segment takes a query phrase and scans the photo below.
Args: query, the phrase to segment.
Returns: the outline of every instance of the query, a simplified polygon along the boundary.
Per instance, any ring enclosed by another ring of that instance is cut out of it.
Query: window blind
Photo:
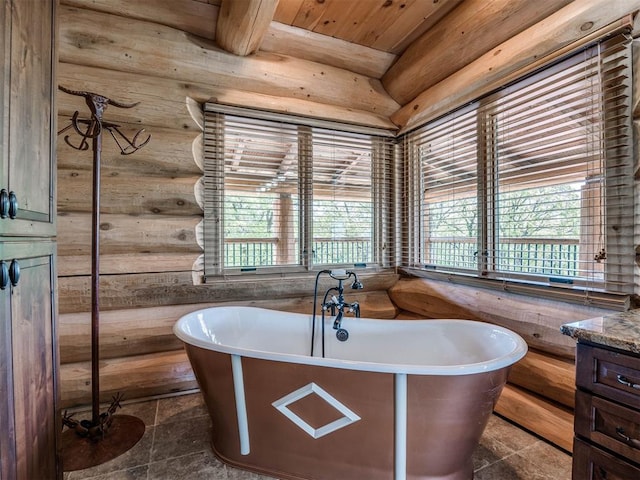
[[[213,169],[208,176],[209,185],[204,187],[206,191],[222,192],[211,198],[211,211],[207,213],[214,235],[206,235],[205,240],[223,237],[223,246],[217,246],[209,257],[216,261],[216,256],[223,260],[222,265],[212,262],[213,270],[220,272],[222,266],[227,269],[252,269],[258,267],[267,267],[299,265],[300,259],[298,252],[300,244],[297,225],[299,219],[298,130],[297,126],[273,121],[259,120],[229,115],[212,114],[215,123],[206,125],[208,140],[205,144],[205,152],[220,159],[209,166]]]
[[[391,266],[395,261],[387,248],[395,242],[395,231],[388,226],[396,224],[393,197],[397,167],[394,161],[393,140],[386,136],[372,135],[368,129],[353,132],[329,129],[326,121],[320,126],[291,123],[289,115],[286,122],[267,118],[263,111],[254,118],[252,111],[233,108],[233,114],[208,103],[205,107],[205,208],[204,231],[206,276],[248,273],[275,273],[296,272],[336,265],[368,267]]]
[[[513,282],[522,282],[630,294],[633,283],[633,210],[632,153],[630,116],[630,41],[621,35],[602,42],[406,135],[404,142],[407,155],[420,166],[419,184],[407,204],[408,238],[423,237],[405,244],[405,256],[408,266],[461,273]]]
[[[372,137],[322,129],[312,129],[313,174],[312,178],[313,200],[313,263],[317,265],[334,264],[370,264],[373,260],[373,217],[372,174]]]
[[[420,184],[414,208],[419,214],[418,222],[424,239],[421,247],[413,256],[416,264],[431,268],[439,266],[455,269],[477,269],[478,233],[478,147],[477,107],[473,107],[457,112],[412,135],[411,142],[412,153],[420,159],[418,176]]]

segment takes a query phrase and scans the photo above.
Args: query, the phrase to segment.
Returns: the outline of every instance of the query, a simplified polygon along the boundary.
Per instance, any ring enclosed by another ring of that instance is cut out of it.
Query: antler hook
[[[102,129],[100,121],[92,114],[91,120],[78,120],[78,112],[76,111],[72,116],[70,125],[58,133],[61,133],[69,128],[73,128],[75,131],[82,139],[78,146],[74,145],[70,140],[70,136],[66,135],[64,139],[67,144],[73,148],[81,151],[88,150],[89,144],[87,140],[95,138],[100,134]],[[82,131],[79,125],[81,123],[86,124],[87,126],[86,130]]]
[[[120,130],[118,125],[102,121],[103,112],[109,104],[119,108],[131,108],[137,106],[139,102],[129,104],[116,101],[95,93],[87,91],[72,90],[60,85],[57,87],[62,91],[71,95],[83,97],[91,112],[91,120],[79,120],[77,110],[74,114],[71,120],[71,124],[57,133],[60,134],[72,127],[82,139],[78,146],[73,145],[70,140],[68,135],[64,138],[66,143],[76,150],[87,150],[89,147],[88,139],[93,139],[98,137],[102,132],[103,128],[107,130],[120,148],[121,154],[128,155],[138,150],[147,144],[151,138],[150,134],[143,142],[139,143],[139,137],[144,131],[144,129],[138,131],[131,140],[124,135]],[[87,124],[87,129],[83,132],[78,124]],[[124,146],[119,140],[116,134],[124,140]]]
[[[138,138],[146,129],[142,129],[137,132],[131,140],[121,132],[118,126],[113,125],[106,128],[120,149],[122,155],[129,155],[135,152],[146,145],[149,141],[152,135],[148,135],[146,139],[142,143],[138,143]],[[114,133],[117,133],[120,138],[123,139],[126,144],[127,145],[123,146]]]

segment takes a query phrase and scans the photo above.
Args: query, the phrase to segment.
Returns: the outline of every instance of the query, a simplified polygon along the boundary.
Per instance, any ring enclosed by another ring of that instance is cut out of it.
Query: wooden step
[[[197,383],[184,349],[173,351],[104,360],[100,361],[100,402],[109,402],[116,393],[121,392],[126,400],[189,390],[197,388]],[[61,408],[68,408],[89,405],[91,401],[91,366],[89,361],[61,365],[60,376]]]
[[[509,384],[505,387],[495,408],[495,412],[565,450],[571,452],[573,444],[573,414],[571,410],[518,387]]]
[[[509,377],[509,382],[551,400],[573,409],[575,404],[575,361],[561,358],[530,349],[526,356],[512,367]]]

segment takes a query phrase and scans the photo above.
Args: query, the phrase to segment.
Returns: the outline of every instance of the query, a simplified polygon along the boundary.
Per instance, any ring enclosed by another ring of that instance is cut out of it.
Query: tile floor
[[[171,480],[175,479],[240,480],[276,480],[269,477],[247,472],[224,465],[212,455],[209,445],[210,422],[200,393],[186,395],[125,405],[118,413],[133,415],[143,420],[147,426],[144,436],[136,446],[118,458],[90,469],[65,473],[64,480],[90,479],[95,480]],[[571,480],[571,457],[567,454],[497,416],[493,416],[474,455],[475,475],[473,480]]]

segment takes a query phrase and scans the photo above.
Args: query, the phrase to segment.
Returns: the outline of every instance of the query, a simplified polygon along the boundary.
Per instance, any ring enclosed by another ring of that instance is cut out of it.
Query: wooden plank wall
[[[130,135],[142,127],[152,137],[148,145],[131,156],[121,156],[110,136],[104,138],[102,159],[101,234],[102,390],[104,400],[121,390],[128,399],[189,389],[196,385],[180,344],[170,330],[178,316],[206,305],[234,302],[297,311],[310,310],[313,279],[267,282],[249,279],[238,288],[227,281],[194,286],[194,267],[202,252],[196,235],[203,215],[196,191],[202,174],[200,161],[201,131],[198,102],[212,100],[393,129],[388,118],[398,107],[376,80],[364,75],[377,55],[354,56],[354,71],[279,54],[277,40],[270,39],[270,52],[240,58],[218,49],[213,42],[218,6],[191,0],[164,2],[109,0],[62,0],[59,10],[59,50],[58,83],[70,89],[96,92],[122,102],[140,102],[139,106],[127,110],[108,107],[103,118],[121,124],[123,132]],[[58,140],[58,254],[62,407],[90,403],[89,335],[90,290],[91,152],[78,152],[67,145],[62,135]],[[391,318],[397,312],[384,292],[396,281],[396,274],[364,277],[365,291],[358,294],[365,314]],[[58,129],[64,128],[75,111],[88,112],[81,98],[58,92]]]

